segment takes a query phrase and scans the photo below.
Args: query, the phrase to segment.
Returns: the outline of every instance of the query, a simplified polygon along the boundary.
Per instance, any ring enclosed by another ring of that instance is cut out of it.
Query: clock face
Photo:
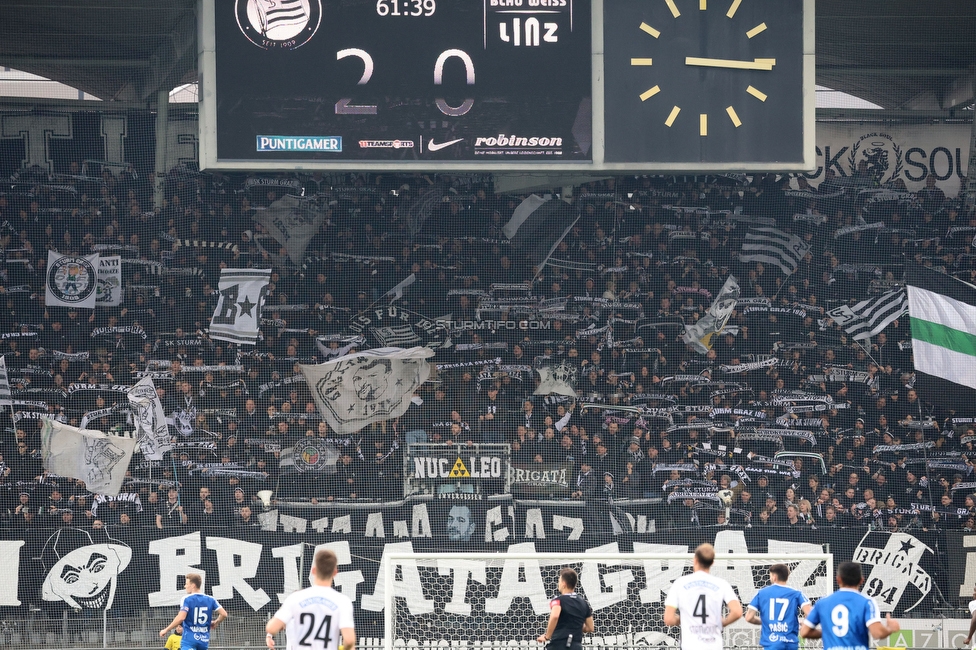
[[[747,170],[749,165],[796,164],[804,160],[804,81],[803,77],[804,7],[803,0],[613,0],[604,4],[606,156],[608,162],[640,161],[659,162],[689,169],[735,163]]]

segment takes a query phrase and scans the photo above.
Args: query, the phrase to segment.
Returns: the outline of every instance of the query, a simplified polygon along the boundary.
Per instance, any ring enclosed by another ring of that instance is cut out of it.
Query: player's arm
[[[814,639],[818,639],[822,638],[822,631],[818,627],[819,623],[820,613],[817,607],[813,607],[812,611],[808,612],[806,617],[801,623],[799,631],[799,636],[803,638]]]
[[[561,606],[558,600],[554,600],[550,605],[550,615],[546,630],[543,634],[536,638],[539,643],[546,643],[551,639],[557,625],[558,620],[561,613]]]
[[[973,637],[976,632],[976,612],[974,612],[972,616],[968,634],[964,641],[964,645],[969,645]]]
[[[869,632],[873,638],[879,640],[887,637],[891,634],[900,630],[900,625],[897,620],[893,619],[889,612],[884,621],[876,620],[868,625]]]
[[[173,620],[166,628],[162,629],[159,633],[160,638],[164,637],[173,629],[182,624],[182,622],[186,619],[187,613],[186,611],[181,609],[174,618]]]
[[[215,610],[217,614],[217,618],[212,622],[211,627],[214,628],[228,618],[228,614],[224,608],[221,606]]]
[[[667,605],[664,612],[663,621],[667,626],[676,626],[680,624],[680,615],[676,607],[672,605]]]
[[[340,628],[343,643],[342,646],[342,650],[354,650],[356,641],[355,629],[352,627]]]
[[[270,619],[266,625],[266,644],[269,649],[274,649],[275,647],[274,635],[276,635],[286,627],[286,623],[276,615]]]
[[[750,603],[745,612],[744,617],[745,621],[751,624],[756,625],[762,625],[761,617],[757,609],[753,603]]]
[[[594,620],[592,614],[585,619],[582,629],[583,633],[590,633],[594,632],[595,628]]]
[[[722,624],[723,628],[728,626],[743,617],[743,609],[740,601],[736,599],[735,600],[727,601],[728,615],[723,619]]]
[[[804,617],[808,616],[812,608],[812,604],[808,601],[800,605],[800,609]]]

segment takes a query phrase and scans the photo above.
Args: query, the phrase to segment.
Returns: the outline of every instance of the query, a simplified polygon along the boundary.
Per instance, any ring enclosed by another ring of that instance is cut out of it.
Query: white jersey
[[[340,629],[354,628],[353,605],[349,598],[330,587],[313,586],[290,594],[274,616],[286,624],[287,650],[337,650],[342,641]]]
[[[700,571],[689,575],[684,575],[676,580],[666,598],[664,605],[676,608],[680,614],[681,646],[682,650],[723,650],[722,634],[723,604],[739,600],[731,585],[725,580],[705,572]]]
[[[976,613],[976,600],[971,600],[968,605],[968,608],[971,614]]]

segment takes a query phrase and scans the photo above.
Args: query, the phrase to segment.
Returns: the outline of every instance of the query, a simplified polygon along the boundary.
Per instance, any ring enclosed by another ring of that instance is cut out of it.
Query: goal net
[[[679,631],[663,624],[664,599],[675,579],[692,571],[691,553],[654,552],[654,544],[641,544],[651,551],[627,553],[421,553],[390,555],[381,569],[386,585],[385,649],[406,647],[539,648],[535,638],[546,629],[550,599],[556,594],[559,571],[564,567],[574,568],[581,578],[577,591],[585,595],[594,612],[595,631],[585,642],[588,647],[635,648],[676,646]],[[783,562],[791,569],[789,584],[803,591],[812,601],[833,591],[833,556],[825,553],[784,553],[718,555],[711,572],[731,582],[745,608],[758,590],[767,585],[770,565]],[[741,621],[725,630],[726,647],[759,647],[759,628]]]

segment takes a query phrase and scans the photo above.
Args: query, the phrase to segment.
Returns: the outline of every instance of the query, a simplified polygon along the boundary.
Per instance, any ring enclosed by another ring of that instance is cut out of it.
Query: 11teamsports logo
[[[264,49],[294,50],[305,44],[315,35],[321,23],[322,15],[321,0],[237,0],[236,5],[237,23],[243,34],[255,45]]]

